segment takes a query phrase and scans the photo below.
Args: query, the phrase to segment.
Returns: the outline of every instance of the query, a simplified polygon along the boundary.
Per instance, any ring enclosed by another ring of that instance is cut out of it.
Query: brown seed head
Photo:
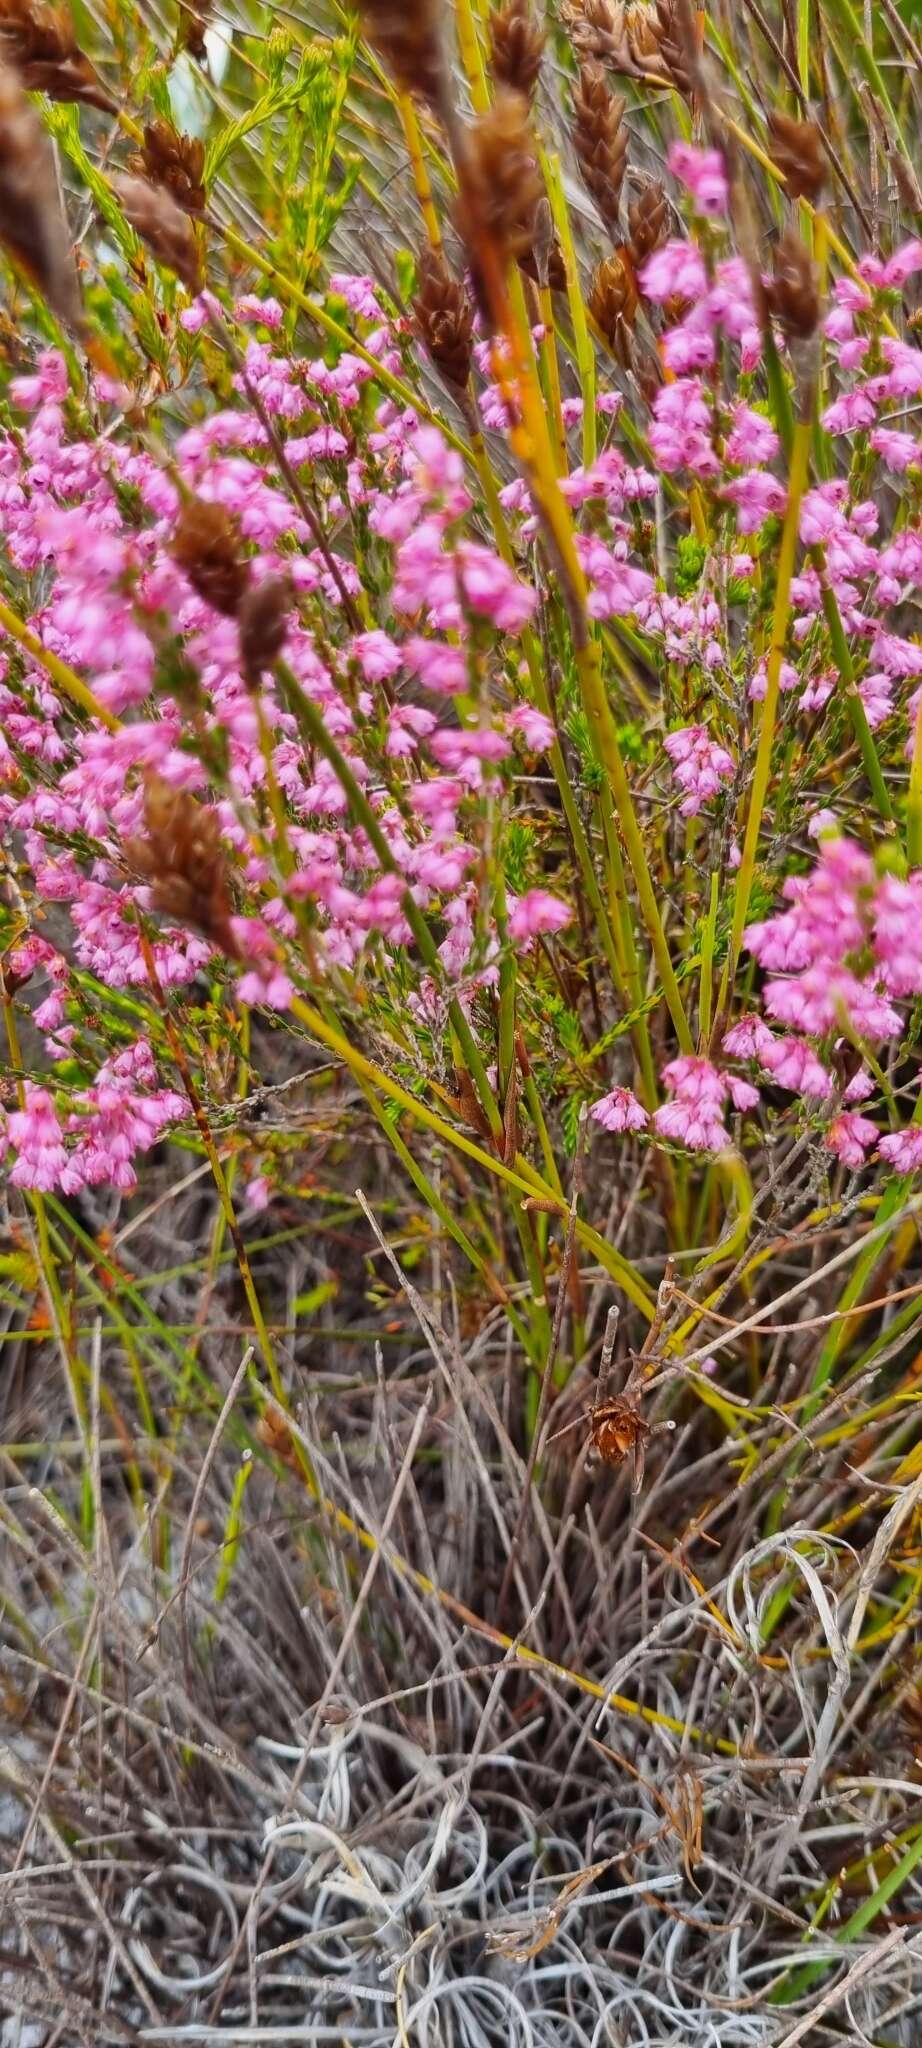
[[[798,122],[779,111],[769,116],[770,153],[775,166],[784,175],[789,196],[793,199],[806,198],[812,202],[816,200],[826,181],[827,165],[820,128],[811,121]]]
[[[788,342],[805,342],[815,333],[819,321],[820,305],[814,268],[808,252],[796,231],[789,229],[775,248],[773,276],[763,284],[764,301],[768,312],[777,321]]]
[[[546,38],[545,30],[536,22],[528,0],[505,0],[505,4],[495,10],[490,17],[490,71],[496,85],[520,93],[530,104],[536,90]]]
[[[149,883],[153,909],[173,922],[194,929],[230,958],[240,957],[230,924],[233,905],[218,813],[160,777],[152,774],[145,780],[144,805],[145,834],[126,839],[124,846],[126,861]]]
[[[195,4],[189,4],[189,0],[180,0],[179,17],[180,46],[199,62],[204,62],[207,53],[205,39],[212,10],[212,0],[195,0]]]
[[[700,68],[695,21],[691,0],[656,0],[657,40],[658,55],[671,84],[686,98],[690,99],[699,80]]]
[[[628,139],[623,120],[626,102],[609,91],[604,70],[597,62],[582,66],[573,101],[575,122],[574,143],[584,183],[594,199],[601,219],[614,239],[618,233],[621,194],[627,162]]]
[[[457,210],[457,226],[471,258],[475,276],[480,271],[479,252],[484,241],[488,242],[501,262],[518,259],[533,247],[536,209],[544,196],[528,121],[528,106],[520,94],[504,91],[498,93],[492,106],[469,129],[466,175]]]
[[[282,651],[288,630],[288,614],[291,607],[292,595],[290,583],[283,576],[267,576],[257,583],[249,583],[240,602],[237,613],[243,674],[248,686],[256,688],[265,672],[272,668]]]
[[[201,252],[190,220],[163,186],[151,185],[142,177],[118,175],[109,180],[129,223],[160,264],[173,271],[190,294],[194,297],[202,288],[204,277]]]
[[[50,146],[44,129],[14,70],[0,63],[0,243],[42,294],[54,314],[77,334],[82,331],[83,319],[69,233],[62,210]]]
[[[115,102],[100,83],[93,64],[77,44],[70,14],[65,7],[54,8],[42,5],[40,0],[0,0],[0,54],[17,72],[27,90],[45,92],[52,100],[88,104],[110,113],[116,110]]]
[[[173,537],[172,554],[200,596],[225,616],[238,616],[250,582],[249,565],[242,552],[239,528],[235,519],[223,506],[215,502],[192,498],[183,505]]]
[[[414,307],[417,326],[428,354],[446,382],[460,390],[466,389],[471,374],[472,352],[473,310],[463,287],[449,272],[443,258],[428,248],[420,256],[418,269],[419,287]]]
[[[638,299],[636,284],[628,255],[623,248],[614,251],[595,271],[590,289],[589,310],[610,347],[624,367],[630,367],[633,354],[631,337],[637,313]]]
[[[564,293],[567,288],[566,268],[561,246],[555,234],[546,251],[546,276],[539,275],[539,252],[536,245],[519,258],[520,268],[537,284],[546,284],[552,293]],[[542,261],[545,254],[541,251]]]
[[[668,233],[668,205],[664,189],[658,182],[649,181],[628,208],[630,258],[635,272],[662,244]]]
[[[423,99],[437,112],[444,104],[447,88],[440,0],[386,0],[357,0],[365,35],[381,57],[399,89]]]
[[[145,127],[143,150],[129,161],[129,171],[154,186],[165,188],[184,212],[191,215],[204,215],[206,203],[206,191],[202,181],[205,155],[204,143],[199,139],[183,135],[167,120],[157,118]]]
[[[565,0],[562,15],[578,55],[584,59],[601,61],[610,69],[625,76],[636,77],[646,74],[665,75],[658,47],[658,23],[653,9],[645,5],[621,5],[615,0]]]

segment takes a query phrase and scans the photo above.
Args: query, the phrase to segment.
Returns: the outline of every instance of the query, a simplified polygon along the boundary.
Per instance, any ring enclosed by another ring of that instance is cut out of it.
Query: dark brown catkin
[[[129,171],[153,185],[165,189],[184,212],[193,216],[203,216],[206,206],[206,193],[203,181],[205,154],[204,144],[200,139],[182,135],[168,120],[157,118],[145,127],[142,151],[129,160]]]
[[[573,98],[574,122],[574,144],[583,180],[595,203],[601,218],[614,240],[618,234],[621,196],[627,162],[628,138],[624,123],[625,101],[609,90],[604,70],[598,63],[583,64]]]
[[[159,263],[174,272],[191,296],[196,296],[204,282],[202,256],[190,219],[164,187],[152,185],[144,178],[127,175],[115,175],[109,181],[128,222]]]
[[[668,204],[664,188],[656,181],[649,181],[640,191],[628,207],[629,245],[630,258],[635,271],[661,246],[668,233]]]
[[[77,334],[83,331],[80,297],[67,227],[62,210],[51,149],[44,129],[14,70],[0,63],[0,243],[30,279],[57,318]]]
[[[698,80],[700,68],[694,12],[690,0],[656,0],[657,33],[656,38],[658,55],[672,85],[687,99],[691,98]]]
[[[664,71],[658,50],[658,22],[650,9],[642,5],[618,5],[615,0],[565,0],[562,16],[577,53],[581,58],[601,61],[610,69],[626,76],[636,77],[648,73],[659,75]]]
[[[808,121],[799,122],[780,112],[769,115],[770,152],[773,163],[784,176],[788,195],[793,200],[803,198],[815,203],[826,181],[827,167],[821,132],[815,123]]]
[[[198,594],[225,616],[237,617],[250,583],[249,563],[243,553],[239,528],[234,516],[216,502],[191,497],[182,507],[174,533],[171,552]]]
[[[418,292],[413,306],[418,330],[431,360],[447,383],[459,390],[466,390],[471,372],[472,356],[473,310],[463,286],[449,272],[443,258],[428,248],[420,255],[418,266]]]
[[[438,112],[444,104],[448,88],[443,47],[442,9],[437,0],[389,0],[357,0],[365,36],[376,50],[401,91],[418,96]]]
[[[504,90],[498,93],[492,106],[475,121],[467,133],[467,174],[457,210],[458,229],[476,265],[479,236],[486,236],[502,260],[518,259],[532,248],[535,212],[543,194],[528,117],[528,105],[520,94]]]
[[[217,812],[197,801],[187,790],[179,789],[154,773],[145,780],[144,809],[145,833],[126,839],[123,850],[128,865],[144,876],[150,887],[153,910],[174,922],[195,929],[231,959],[240,955],[230,924],[233,906],[225,852]]]
[[[537,23],[528,0],[506,0],[506,4],[494,10],[490,18],[490,73],[496,85],[518,92],[530,103],[536,91],[546,39],[545,30]]]
[[[813,263],[808,252],[796,231],[789,229],[781,239],[774,252],[773,276],[763,284],[764,301],[770,315],[776,320],[787,340],[792,343],[808,341],[815,332],[819,322],[820,305]]]
[[[90,60],[77,44],[71,18],[65,7],[55,8],[36,4],[36,0],[0,0],[0,54],[17,72],[28,91],[43,92],[54,101],[88,104],[111,114],[117,105],[102,85]]]
[[[273,667],[284,647],[292,598],[291,586],[286,578],[281,576],[267,576],[257,583],[250,582],[243,595],[237,613],[243,676],[249,688],[256,688],[265,672]]]
[[[589,300],[589,311],[612,350],[624,367],[630,367],[633,358],[632,335],[638,304],[637,290],[630,261],[623,250],[617,249],[597,267],[592,279]]]

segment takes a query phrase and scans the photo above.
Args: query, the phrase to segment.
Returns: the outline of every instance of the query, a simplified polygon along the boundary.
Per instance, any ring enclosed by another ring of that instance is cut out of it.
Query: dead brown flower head
[[[596,63],[583,64],[573,98],[574,120],[574,143],[584,183],[594,200],[602,221],[613,238],[617,238],[622,188],[627,164],[628,138],[624,123],[625,102],[621,97],[610,92],[603,67]]]
[[[145,127],[143,150],[129,161],[129,168],[132,173],[154,186],[166,189],[184,213],[195,216],[204,215],[206,205],[206,193],[203,181],[205,150],[203,141],[182,134],[167,120],[157,118]]]
[[[195,0],[195,4],[189,4],[189,0],[180,0],[179,19],[180,45],[197,61],[202,63],[206,56],[205,38],[212,10],[211,0]]]
[[[201,251],[190,219],[163,186],[155,186],[138,176],[118,175],[111,178],[110,183],[129,223],[160,264],[173,272],[193,297],[202,289],[204,277]]]
[[[0,63],[0,243],[43,296],[56,317],[78,334],[83,330],[83,318],[68,229],[63,215],[50,145],[44,129],[14,70]]]
[[[437,112],[444,103],[447,88],[440,0],[408,0],[401,6],[398,0],[357,0],[365,35],[383,61],[399,89],[423,100]]]
[[[230,924],[233,908],[226,856],[217,812],[159,776],[153,774],[145,780],[144,803],[145,834],[127,838],[123,848],[128,865],[142,875],[150,887],[153,910],[175,923],[195,930],[231,959],[240,955]]]
[[[805,342],[813,336],[819,323],[820,305],[813,263],[808,252],[796,231],[789,229],[778,243],[774,253],[773,276],[762,285],[767,312],[775,319],[788,342]]]
[[[0,0],[0,54],[17,72],[27,90],[45,92],[52,100],[87,104],[109,113],[116,111],[116,104],[102,85],[91,62],[78,45],[68,9],[43,6],[39,0]]]
[[[624,248],[614,251],[595,271],[590,290],[589,311],[613,352],[624,367],[630,367],[633,355],[632,336],[638,305],[638,295],[631,262]]]
[[[630,260],[635,271],[665,242],[668,231],[668,203],[664,189],[658,182],[650,181],[640,191],[636,199],[630,203],[628,211]]]
[[[192,498],[183,505],[173,537],[172,554],[199,595],[225,616],[237,617],[250,583],[249,564],[243,552],[238,522],[223,506],[215,502]]]
[[[659,25],[654,10],[646,5],[621,5],[615,0],[565,0],[561,15],[580,58],[603,62],[608,68],[625,76],[638,77],[646,74],[665,75],[658,44]]]
[[[496,85],[520,93],[530,104],[536,90],[546,38],[545,30],[536,21],[528,0],[505,0],[505,4],[494,11],[490,18],[490,71]]]
[[[794,200],[803,198],[815,203],[826,181],[827,165],[820,128],[811,121],[799,122],[780,112],[775,112],[769,116],[770,150],[772,161],[785,178],[788,194]]]
[[[285,644],[292,599],[291,585],[283,576],[266,576],[258,583],[250,582],[240,602],[237,614],[240,639],[242,671],[249,687],[256,688],[265,672],[273,667]]]
[[[528,105],[520,94],[503,91],[469,129],[464,177],[456,211],[457,226],[467,251],[484,314],[489,318],[491,311],[483,284],[484,263],[487,257],[502,265],[526,256],[534,247],[536,211],[544,195],[528,120]]]
[[[471,374],[473,310],[464,287],[451,275],[443,259],[428,248],[420,256],[418,268],[419,285],[414,310],[418,329],[428,354],[444,379],[458,390],[466,389]]]
[[[657,52],[662,66],[671,84],[687,99],[691,98],[700,78],[700,65],[695,18],[691,0],[656,0],[656,30]]]

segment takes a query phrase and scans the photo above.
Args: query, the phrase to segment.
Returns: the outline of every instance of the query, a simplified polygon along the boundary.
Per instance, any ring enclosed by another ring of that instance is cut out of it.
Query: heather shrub
[[[133,2041],[911,2042],[919,1998],[917,1761],[919,1000],[922,995],[922,468],[915,30],[895,7],[698,8],[575,0],[544,24],[527,6],[365,8],[359,21],[229,22],[184,5],[170,29],[134,9],[108,24],[0,5],[0,230],[11,291],[0,331],[0,575],[4,1296],[4,1871],[14,1933],[1,1962],[10,2042]]]

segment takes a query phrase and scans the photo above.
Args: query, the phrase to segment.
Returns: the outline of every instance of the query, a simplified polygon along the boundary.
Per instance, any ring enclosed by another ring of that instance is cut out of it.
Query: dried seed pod
[[[636,199],[630,203],[628,210],[630,259],[635,272],[664,243],[668,230],[668,204],[664,188],[657,181],[651,181],[643,186]]]
[[[793,199],[805,198],[815,202],[826,181],[827,167],[820,128],[812,121],[799,122],[780,112],[769,115],[770,155],[778,170],[784,175],[789,196]]]
[[[158,261],[166,268],[172,270],[193,297],[202,289],[204,278],[201,252],[190,220],[165,188],[149,184],[145,179],[136,176],[118,175],[111,178],[110,183],[128,222]]]
[[[42,91],[55,101],[87,104],[109,113],[116,111],[116,103],[102,85],[91,62],[76,42],[73,24],[67,9],[42,6],[39,0],[0,0],[0,54],[17,72],[27,91]]]
[[[175,530],[171,551],[175,560],[185,572],[197,593],[225,616],[238,616],[250,582],[249,564],[243,554],[237,521],[223,506],[215,502],[192,498],[184,504]]]
[[[187,214],[197,216],[205,214],[206,192],[202,181],[205,157],[204,143],[200,139],[183,135],[167,120],[157,118],[145,127],[143,150],[129,161],[129,171],[152,185],[168,190],[178,206]]]
[[[595,271],[590,290],[589,311],[612,350],[624,367],[630,367],[633,352],[631,338],[638,306],[638,295],[632,268],[626,251],[622,248],[614,251]]]
[[[473,311],[463,286],[451,275],[443,259],[428,247],[419,258],[419,288],[414,307],[417,325],[427,352],[445,380],[460,391],[466,389],[470,378],[472,357]]]
[[[231,959],[240,955],[230,924],[233,908],[226,854],[221,838],[220,820],[215,810],[198,802],[187,790],[177,788],[156,774],[145,780],[144,805],[145,834],[127,838],[123,849],[128,864],[142,875],[151,887],[152,908],[172,921],[195,930]]]
[[[204,62],[207,54],[205,38],[212,9],[211,0],[197,0],[195,5],[188,4],[188,0],[180,0],[179,16],[180,44],[196,61]]]
[[[242,672],[247,683],[252,689],[258,687],[261,677],[277,661],[285,642],[292,596],[290,583],[283,576],[266,576],[259,582],[248,585],[240,602],[237,614],[240,639]]]
[[[657,45],[659,57],[671,84],[686,98],[690,99],[698,82],[700,68],[694,15],[690,0],[656,0],[657,34]]]
[[[546,38],[545,30],[535,20],[528,0],[505,0],[505,4],[495,10],[490,17],[490,71],[496,85],[520,93],[530,104],[536,90]]]
[[[518,94],[502,90],[488,110],[469,128],[466,173],[457,210],[457,226],[470,256],[476,276],[478,269],[478,250],[483,238],[489,241],[502,262],[520,258],[533,246],[535,214],[543,193],[528,122],[528,103]]]
[[[281,1411],[273,1407],[268,1407],[256,1423],[255,1434],[260,1444],[293,1471],[300,1472],[302,1468],[295,1441],[288,1423]]]
[[[69,235],[62,209],[50,146],[44,129],[15,72],[0,63],[0,242],[44,297],[53,313],[76,333],[82,332],[83,318]]]
[[[618,233],[621,194],[627,162],[628,139],[624,124],[625,101],[609,91],[603,66],[592,62],[582,67],[573,100],[575,122],[574,144],[583,180],[595,202],[602,220],[614,239]]]
[[[775,248],[773,277],[763,283],[762,290],[767,311],[777,321],[788,342],[805,342],[815,333],[819,321],[820,305],[814,268],[809,254],[797,233],[789,229]]]
[[[400,90],[424,99],[436,112],[445,104],[447,79],[444,57],[440,0],[407,0],[402,8],[396,0],[357,0],[365,35],[379,54]]]
[[[652,9],[644,5],[618,5],[615,0],[566,0],[561,14],[580,58],[600,61],[621,75],[635,77],[647,74],[666,75],[659,55],[657,19]]]
[[[564,293],[567,289],[566,268],[560,241],[554,236],[546,253],[546,279],[539,276],[539,263],[537,250],[534,246],[519,258],[519,265],[522,271],[537,284],[546,284],[552,293]]]

